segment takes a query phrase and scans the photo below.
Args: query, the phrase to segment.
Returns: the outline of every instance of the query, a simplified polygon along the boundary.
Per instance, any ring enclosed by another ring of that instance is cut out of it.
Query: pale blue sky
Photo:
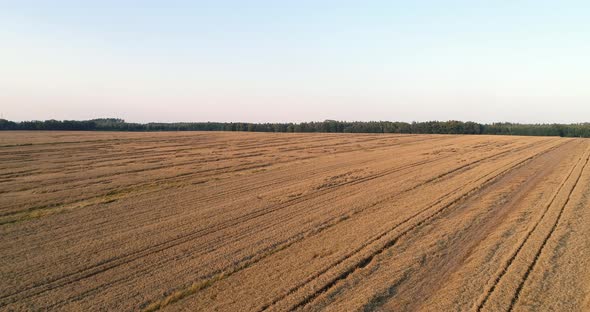
[[[51,1],[0,1],[0,114],[11,120],[49,119],[84,119],[100,117],[119,117],[131,121],[238,121],[261,122],[325,120],[449,120],[536,122],[590,122],[590,1]]]

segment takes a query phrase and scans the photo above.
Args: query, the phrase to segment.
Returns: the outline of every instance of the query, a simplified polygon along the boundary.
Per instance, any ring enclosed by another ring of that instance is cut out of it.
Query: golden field
[[[115,311],[153,310],[220,311],[489,311],[590,310],[590,173],[588,165],[590,146],[587,140],[549,137],[357,134],[287,134],[212,132],[20,132],[0,131],[0,310]]]

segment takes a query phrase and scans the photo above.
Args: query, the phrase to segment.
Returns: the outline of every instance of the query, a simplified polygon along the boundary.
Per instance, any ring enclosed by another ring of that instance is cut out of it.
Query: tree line
[[[70,120],[55,120],[14,122],[0,118],[0,130],[67,130],[90,131],[238,131],[261,132],[311,132],[334,133],[394,133],[417,134],[480,134],[503,135],[546,136],[575,137],[590,137],[590,123],[566,124],[533,124],[499,123],[484,124],[473,122],[452,121],[403,122],[380,121],[358,122],[327,120],[320,122],[282,123],[205,122],[153,123],[129,123],[122,119],[112,118],[103,118],[82,121]]]

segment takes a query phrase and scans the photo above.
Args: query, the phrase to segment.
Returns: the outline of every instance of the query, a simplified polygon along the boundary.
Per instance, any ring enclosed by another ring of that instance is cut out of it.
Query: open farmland
[[[336,134],[281,134],[201,132],[120,133],[108,132],[0,132],[0,310],[66,310],[261,311],[372,310],[477,311],[590,310],[590,145],[588,140],[544,137]]]

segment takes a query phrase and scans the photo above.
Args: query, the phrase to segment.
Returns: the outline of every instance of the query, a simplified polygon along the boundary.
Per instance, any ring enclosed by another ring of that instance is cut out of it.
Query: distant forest
[[[67,120],[26,121],[16,122],[0,119],[0,130],[71,130],[94,131],[238,131],[261,132],[311,132],[334,133],[394,133],[417,134],[481,134],[504,135],[545,136],[578,137],[590,137],[590,123],[570,124],[528,124],[500,123],[484,124],[472,122],[451,121],[403,122],[378,121],[362,122],[353,122],[329,120],[320,122],[284,123],[244,123],[238,122],[224,123],[220,122],[160,123],[129,123],[117,118],[104,118],[83,121]]]

